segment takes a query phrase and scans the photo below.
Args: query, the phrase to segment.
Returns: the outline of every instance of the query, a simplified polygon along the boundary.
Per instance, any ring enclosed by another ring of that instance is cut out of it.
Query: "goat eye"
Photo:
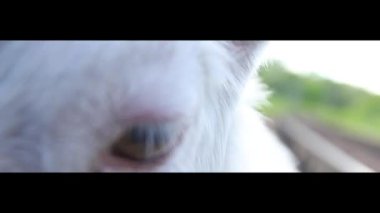
[[[167,128],[155,125],[142,125],[140,126],[135,126],[131,128],[122,135],[114,144],[112,148],[112,152],[116,155],[120,157],[127,158],[135,160],[150,160],[161,156],[166,154],[171,148],[175,142],[171,136]]]

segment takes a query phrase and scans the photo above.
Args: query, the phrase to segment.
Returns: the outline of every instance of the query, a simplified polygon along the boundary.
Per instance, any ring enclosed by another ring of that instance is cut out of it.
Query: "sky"
[[[265,60],[272,59],[276,59],[281,61],[291,70],[297,73],[314,73],[329,79],[361,88],[373,93],[380,95],[380,41],[270,41],[267,48],[264,53]]]

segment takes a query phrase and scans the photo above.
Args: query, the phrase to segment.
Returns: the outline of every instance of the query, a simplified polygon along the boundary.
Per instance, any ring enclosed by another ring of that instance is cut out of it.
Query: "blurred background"
[[[380,172],[380,77],[380,62],[377,58],[380,54],[380,41],[271,41],[264,55],[264,61],[259,70],[259,74],[272,93],[269,99],[269,103],[259,106],[258,110],[269,117],[268,125],[291,150],[299,160],[299,169],[304,172]]]

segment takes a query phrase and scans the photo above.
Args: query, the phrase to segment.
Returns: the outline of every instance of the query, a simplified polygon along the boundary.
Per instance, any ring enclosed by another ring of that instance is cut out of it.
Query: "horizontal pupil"
[[[142,143],[147,141],[149,136],[149,131],[148,133],[147,128],[141,127],[135,127],[129,132],[128,137],[129,135],[129,140],[133,143]]]
[[[140,127],[135,127],[131,129],[128,135],[130,142],[133,143],[139,144],[148,143],[160,144],[165,142],[168,138],[167,132],[162,128],[152,127],[148,127],[138,126]]]
[[[125,157],[137,160],[147,160],[155,158],[161,156],[173,146],[168,129],[162,126],[155,125],[147,126],[140,126],[135,126],[127,131],[120,139],[116,141],[112,148],[112,152],[117,155],[121,157]]]

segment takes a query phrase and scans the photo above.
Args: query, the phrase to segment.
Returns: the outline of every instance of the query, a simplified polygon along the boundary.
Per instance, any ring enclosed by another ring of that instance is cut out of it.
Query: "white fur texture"
[[[256,103],[265,96],[252,70],[246,70],[232,51],[234,47],[228,48],[229,42],[203,41],[35,41],[28,42],[13,42],[1,45],[0,54],[0,154],[0,171],[80,172],[87,171],[116,171],[139,172],[287,172],[296,171],[293,156],[263,124],[260,116],[252,109],[253,105],[247,98]],[[98,156],[114,142],[126,128],[142,122],[163,122],[179,132],[186,129],[181,142],[166,161],[152,167],[137,166],[114,169],[100,164]],[[254,87],[248,87],[248,79],[253,80]],[[254,69],[258,62],[254,59],[250,63]]]

